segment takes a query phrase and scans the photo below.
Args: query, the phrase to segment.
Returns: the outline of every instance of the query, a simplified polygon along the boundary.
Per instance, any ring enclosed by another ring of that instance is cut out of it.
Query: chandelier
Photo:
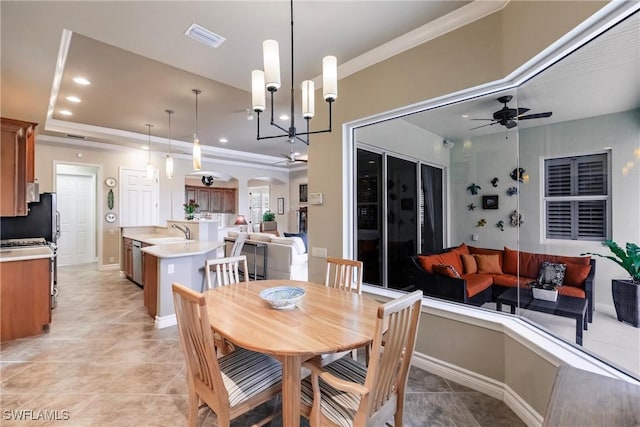
[[[252,101],[253,109],[257,114],[257,140],[287,137],[291,143],[298,140],[308,145],[310,135],[320,133],[331,132],[332,116],[332,104],[337,98],[337,61],[335,56],[327,56],[323,58],[323,98],[328,103],[329,113],[329,121],[327,130],[309,131],[309,123],[314,115],[314,105],[315,101],[314,82],[310,80],[303,81],[301,85],[302,95],[302,115],[306,122],[306,132],[298,132],[295,126],[294,81],[294,63],[293,0],[290,0],[291,29],[291,88],[290,111],[290,123],[288,129],[281,126],[274,121],[274,94],[281,86],[278,42],[274,40],[264,40],[263,47],[264,70],[252,70]],[[260,113],[266,110],[266,98],[265,89],[270,93],[270,124],[286,133],[266,136],[260,136]]]

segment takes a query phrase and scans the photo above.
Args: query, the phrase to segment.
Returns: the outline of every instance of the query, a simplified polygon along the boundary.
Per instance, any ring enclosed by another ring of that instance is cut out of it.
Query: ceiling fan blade
[[[469,120],[478,121],[494,121],[494,119],[471,119]]]
[[[297,162],[308,163],[308,159],[296,159],[295,161]]]
[[[518,117],[518,120],[522,120],[533,119],[550,117],[552,114],[552,112],[546,112],[544,113],[537,113]]]
[[[488,126],[494,125],[495,124],[499,122],[495,121],[492,123],[491,123],[479,126],[469,129],[469,130],[473,130]]]
[[[528,108],[520,107],[522,108],[518,108],[518,110],[517,115],[519,116],[531,110]]]

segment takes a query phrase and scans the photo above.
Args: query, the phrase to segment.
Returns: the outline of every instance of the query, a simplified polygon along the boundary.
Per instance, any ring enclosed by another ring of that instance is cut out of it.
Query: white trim
[[[472,371],[467,370],[443,361],[418,352],[414,352],[412,360],[412,365],[444,378],[455,382],[502,401],[522,420],[530,427],[538,427],[542,425],[543,417],[513,390],[508,385]]]
[[[175,314],[170,314],[172,315],[162,316],[156,316],[155,319],[154,324],[155,328],[160,329],[162,329],[177,325],[177,319]]]
[[[120,271],[120,264],[101,264],[103,265],[99,265],[98,270],[101,271]],[[123,276],[124,276],[124,272],[121,272]]]
[[[46,128],[46,124],[52,117],[58,97],[66,62],[68,51],[72,36],[72,31],[63,28],[62,32],[60,45],[56,62],[56,67],[53,80],[45,123],[45,130]]]

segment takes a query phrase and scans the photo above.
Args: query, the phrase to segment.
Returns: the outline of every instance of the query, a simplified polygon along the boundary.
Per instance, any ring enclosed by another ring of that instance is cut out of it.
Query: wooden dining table
[[[287,280],[264,280],[219,287],[204,292],[212,329],[236,345],[258,352],[271,355],[281,361],[283,373],[282,396],[283,426],[300,426],[301,363],[317,355],[340,352],[360,347],[372,342],[375,329],[376,315],[379,303],[372,298],[310,282]],[[305,290],[305,295],[292,310],[275,310],[258,295],[262,290],[277,286],[295,286]]]

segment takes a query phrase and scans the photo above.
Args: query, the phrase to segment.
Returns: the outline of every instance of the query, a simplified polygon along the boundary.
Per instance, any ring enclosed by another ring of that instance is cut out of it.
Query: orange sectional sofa
[[[472,247],[463,243],[459,246],[430,254],[420,254],[412,257],[415,273],[416,288],[421,290],[427,295],[479,306],[487,302],[494,301],[503,292],[509,288],[518,286],[525,287],[537,279],[542,261],[567,264],[563,285],[558,288],[559,294],[588,299],[588,321],[591,323],[594,305],[593,281],[595,274],[595,260],[590,257],[574,257],[532,253],[513,250],[506,247],[502,250]]]

